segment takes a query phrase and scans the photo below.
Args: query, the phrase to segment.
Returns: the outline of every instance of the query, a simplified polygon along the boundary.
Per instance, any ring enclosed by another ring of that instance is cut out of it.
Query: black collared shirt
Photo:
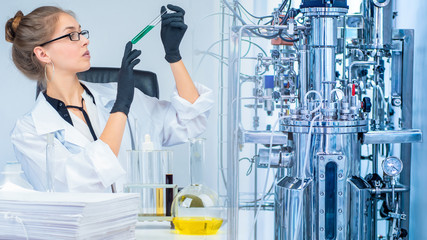
[[[50,97],[46,94],[46,90],[44,91],[43,92],[43,96],[44,95],[47,101],[58,113],[62,118],[70,124],[74,126],[71,118],[65,104],[60,100]],[[93,100],[93,102],[96,106],[95,99],[92,94],[89,90],[84,84],[80,83],[82,87],[83,87],[87,94],[91,96]]]

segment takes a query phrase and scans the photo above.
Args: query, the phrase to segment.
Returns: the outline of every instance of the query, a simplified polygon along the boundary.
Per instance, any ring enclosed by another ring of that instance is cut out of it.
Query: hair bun
[[[23,16],[24,18],[24,13],[23,15],[22,11],[18,11],[13,18],[9,19],[6,24],[5,35],[6,41],[11,42],[13,43],[15,38],[17,29],[22,19]]]

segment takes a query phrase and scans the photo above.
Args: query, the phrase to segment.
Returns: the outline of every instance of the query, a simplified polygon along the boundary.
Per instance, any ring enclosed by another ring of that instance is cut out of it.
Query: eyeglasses
[[[88,39],[89,37],[89,31],[87,30],[83,30],[80,32],[72,32],[70,33],[59,37],[51,40],[39,45],[39,46],[43,46],[54,41],[64,38],[69,37],[70,40],[73,41],[79,41],[80,39],[80,35],[82,35],[86,38]]]

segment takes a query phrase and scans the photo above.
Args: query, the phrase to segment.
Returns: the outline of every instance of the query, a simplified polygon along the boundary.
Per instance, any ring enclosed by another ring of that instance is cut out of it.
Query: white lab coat
[[[54,148],[55,152],[54,171],[54,185],[55,191],[83,192],[102,192],[109,191],[111,184],[116,183],[117,191],[123,191],[123,185],[126,181],[127,157],[126,151],[131,149],[131,137],[127,123],[118,157],[113,153],[108,145],[99,139],[92,142],[60,116],[56,110],[47,102],[43,94],[40,94],[33,109],[18,120],[11,134],[11,138],[17,158],[20,162],[27,178],[36,190],[45,191],[46,187],[46,155],[47,133],[54,133]],[[135,89],[134,99],[128,117],[132,128],[138,121],[138,136],[149,134],[156,149],[184,142],[189,138],[198,136],[206,129],[209,110],[213,107],[212,91],[200,84],[195,84],[201,96],[192,104],[180,97],[175,90],[169,102],[150,97]],[[104,129],[116,96],[117,83],[109,83],[105,84],[82,82],[95,97],[99,126]]]

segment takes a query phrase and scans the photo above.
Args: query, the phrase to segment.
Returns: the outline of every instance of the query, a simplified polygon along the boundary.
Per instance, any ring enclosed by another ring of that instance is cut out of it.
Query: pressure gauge
[[[399,158],[392,156],[387,158],[382,162],[382,167],[385,174],[392,177],[396,176],[400,174],[403,168],[403,164],[401,160]]]

